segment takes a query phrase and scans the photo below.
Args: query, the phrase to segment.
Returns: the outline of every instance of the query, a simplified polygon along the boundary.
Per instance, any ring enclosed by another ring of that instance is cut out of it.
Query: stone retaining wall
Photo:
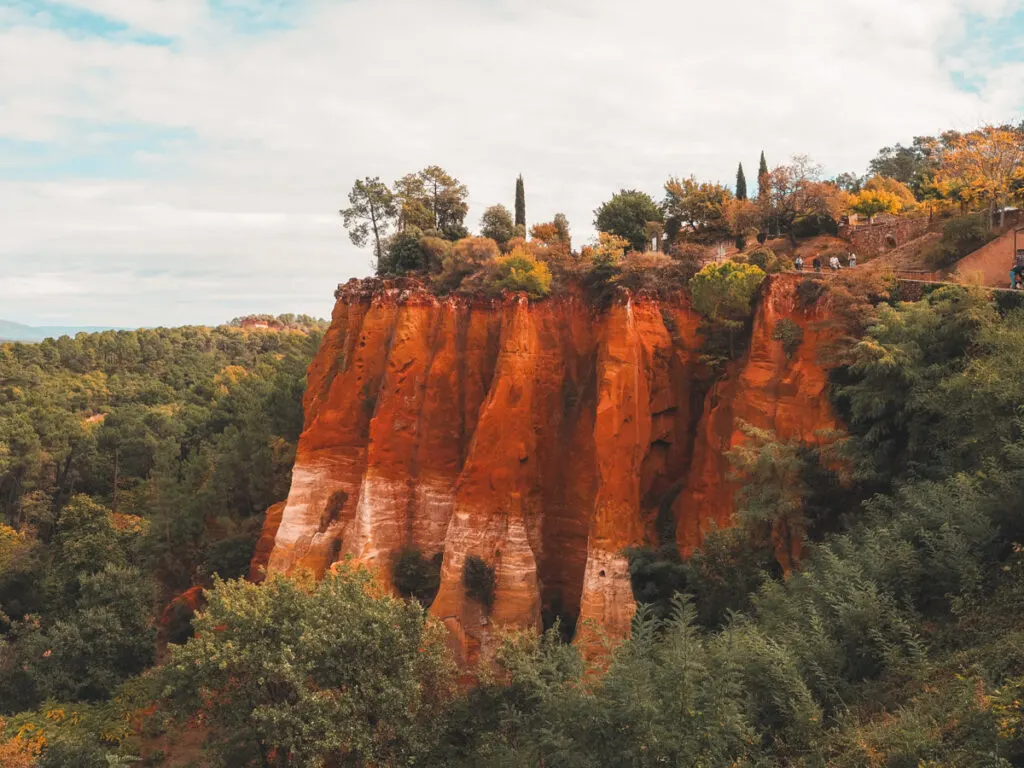
[[[872,257],[901,246],[908,242],[921,236],[927,232],[929,227],[929,219],[925,217],[905,217],[891,221],[883,222],[841,231],[839,235],[851,242],[853,250],[862,258]]]

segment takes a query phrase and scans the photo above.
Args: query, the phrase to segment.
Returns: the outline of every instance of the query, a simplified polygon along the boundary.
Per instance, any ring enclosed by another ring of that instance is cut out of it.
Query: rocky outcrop
[[[771,431],[782,440],[795,439],[806,444],[820,444],[840,428],[831,410],[827,394],[827,371],[819,358],[834,339],[837,327],[828,321],[827,298],[816,300],[809,306],[802,305],[796,288],[804,278],[792,275],[775,276],[763,291],[755,316],[749,350],[708,393],[699,427],[694,455],[685,487],[675,504],[677,544],[684,555],[696,548],[712,525],[721,528],[731,525],[736,490],[726,452],[746,438],[741,429],[743,424]],[[790,356],[775,333],[784,318],[800,329],[802,340]]]
[[[811,353],[817,344],[811,311],[797,308],[793,283],[778,279],[768,290],[758,314],[751,352],[707,398],[699,351],[698,319],[683,294],[662,301],[620,293],[608,308],[599,312],[576,292],[533,303],[520,294],[494,299],[434,296],[412,281],[364,280],[339,287],[332,324],[309,371],[305,428],[299,442],[290,495],[281,513],[267,565],[272,572],[308,569],[319,576],[336,561],[349,557],[371,569],[384,586],[391,585],[394,557],[412,548],[429,558],[442,553],[440,588],[429,610],[447,625],[459,660],[471,665],[494,650],[498,627],[539,627],[559,618],[586,644],[627,634],[634,607],[624,549],[663,540],[675,517],[681,545],[695,546],[708,521],[728,525],[732,495],[720,452],[736,438],[738,418],[809,439],[818,427],[833,425],[823,393],[825,375]],[[489,610],[467,594],[462,573],[470,556],[495,569],[494,601]],[[772,326],[784,315],[800,318],[806,334],[798,356],[784,360]]]
[[[257,541],[253,557],[250,564],[249,580],[257,583],[263,581],[266,575],[268,563],[275,544],[276,535],[282,519],[286,502],[278,502],[269,507],[265,514],[260,537]]]

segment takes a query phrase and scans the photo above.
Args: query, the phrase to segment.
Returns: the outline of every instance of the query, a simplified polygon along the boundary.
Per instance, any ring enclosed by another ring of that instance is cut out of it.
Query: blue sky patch
[[[10,6],[23,15],[18,23],[59,30],[72,38],[99,38],[116,40],[146,45],[167,46],[174,44],[173,38],[135,30],[123,22],[76,6],[69,5],[53,0],[10,0]]]
[[[291,29],[299,25],[309,5],[308,0],[209,0],[209,7],[214,18],[236,32],[244,34],[254,34]]]
[[[93,124],[73,123],[67,132],[74,139],[51,142],[18,140],[0,137],[0,179],[11,181],[49,181],[87,178],[91,179],[120,180],[159,178],[179,169],[178,162],[171,162],[180,152],[196,143],[193,131],[142,124]]]
[[[973,72],[951,71],[952,82],[960,89],[972,93],[980,93],[987,80],[986,70],[1004,64],[1024,61],[1024,9],[993,20],[977,13],[967,16],[961,32],[947,49],[952,54],[968,51],[977,58],[968,58],[975,69],[980,62],[989,66]],[[1024,107],[1024,93],[1019,106]]]

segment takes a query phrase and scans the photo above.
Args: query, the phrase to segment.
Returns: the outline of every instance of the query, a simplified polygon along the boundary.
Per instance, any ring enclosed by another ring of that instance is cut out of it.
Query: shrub
[[[161,714],[189,724],[201,713],[213,749],[220,751],[218,765],[270,765],[265,756],[270,749],[289,757],[288,765],[318,765],[326,755],[337,765],[422,765],[450,691],[452,668],[440,625],[426,619],[420,605],[375,595],[368,572],[341,567],[315,583],[272,575],[261,585],[215,579],[207,609],[195,616],[196,635],[185,644],[171,647],[169,663],[154,672],[153,690],[159,692]]]
[[[436,279],[437,286],[443,291],[457,290],[465,279],[500,256],[499,246],[494,240],[484,237],[468,237],[453,243],[443,259],[441,273]]]
[[[621,271],[616,280],[618,284],[634,292],[648,291],[652,292],[657,291],[662,282],[661,271],[672,265],[673,261],[664,254],[656,252],[640,252],[632,251],[626,256],[621,265]]]
[[[787,270],[792,268],[792,263],[789,259],[775,253],[771,248],[762,247],[756,249],[745,255],[745,262],[752,265],[756,266],[767,273],[775,273]]]
[[[590,260],[594,268],[612,265],[616,265],[624,258],[626,251],[630,244],[626,239],[607,232],[598,232],[598,244],[589,250]]]
[[[742,320],[750,315],[752,298],[766,276],[764,271],[755,265],[726,262],[705,265],[694,277],[690,284],[694,308],[711,321],[728,320]]]
[[[670,247],[668,252],[671,257],[678,261],[701,263],[706,257],[706,248],[695,243],[682,241],[678,241]]]
[[[700,547],[686,559],[684,566],[687,589],[694,597],[700,624],[710,629],[720,629],[725,625],[733,612],[751,612],[752,596],[766,580],[781,578],[782,572],[770,542],[760,540],[741,526],[722,529],[712,528],[704,537]]]
[[[727,361],[735,359],[742,347],[737,341],[745,337],[745,331],[749,329],[749,320],[752,314],[752,299],[765,277],[765,273],[755,265],[727,261],[705,265],[689,282],[693,306],[705,318],[701,323],[699,332],[703,338],[701,360],[716,370]]]
[[[835,236],[838,232],[838,226],[835,220],[831,216],[816,214],[798,217],[794,220],[791,230],[794,237],[803,238],[811,237],[825,234]]]
[[[452,249],[453,244],[449,241],[439,237],[429,236],[425,236],[419,239],[419,246],[424,256],[426,268],[433,272],[439,272],[443,267],[446,258]]]
[[[488,611],[493,607],[496,585],[496,579],[495,570],[492,566],[488,566],[483,559],[475,555],[471,555],[466,558],[463,568],[462,580],[466,596],[477,601]]]
[[[420,246],[420,242],[422,233],[417,230],[398,233],[392,237],[388,243],[386,250],[377,266],[377,274],[382,276],[389,275],[401,275],[409,272],[427,269],[427,255]]]
[[[925,260],[935,268],[945,268],[951,266],[966,255],[979,248],[992,239],[992,235],[986,227],[984,215],[973,214],[950,219],[944,226],[941,239],[925,252]]]
[[[533,299],[545,297],[550,291],[552,277],[549,267],[522,248],[516,248],[506,256],[497,258],[494,263],[494,270],[487,284],[492,288],[500,290],[524,291]]]
[[[431,605],[440,585],[440,576],[443,554],[439,553],[428,560],[419,549],[407,548],[398,553],[394,560],[392,568],[392,578],[394,586],[403,597],[414,598],[424,605]]]
[[[792,358],[802,342],[804,335],[802,327],[790,318],[782,318],[777,323],[772,338],[777,341],[781,341],[783,350],[787,357]]]
[[[661,619],[667,618],[671,613],[675,594],[687,592],[686,571],[674,544],[666,544],[656,549],[650,548],[629,548],[625,552],[629,565],[630,582],[634,600],[639,604],[650,606],[651,614]]]
[[[499,257],[500,251],[498,244],[493,239],[485,237],[468,237],[451,244],[450,258],[456,261],[477,267]]]
[[[828,287],[824,281],[811,278],[806,278],[797,285],[797,295],[799,303],[802,307],[807,308],[814,306],[823,294],[827,293]]]

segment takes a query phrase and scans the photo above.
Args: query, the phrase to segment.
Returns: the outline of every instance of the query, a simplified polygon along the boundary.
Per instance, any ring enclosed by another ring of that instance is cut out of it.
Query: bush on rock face
[[[804,335],[803,330],[799,324],[789,318],[782,318],[778,322],[773,333],[773,339],[782,343],[782,348],[788,358],[792,358],[802,342]]]
[[[440,572],[442,560],[441,552],[428,560],[419,549],[403,549],[395,558],[392,575],[394,587],[405,597],[413,597],[428,607],[435,597],[440,585]]]

